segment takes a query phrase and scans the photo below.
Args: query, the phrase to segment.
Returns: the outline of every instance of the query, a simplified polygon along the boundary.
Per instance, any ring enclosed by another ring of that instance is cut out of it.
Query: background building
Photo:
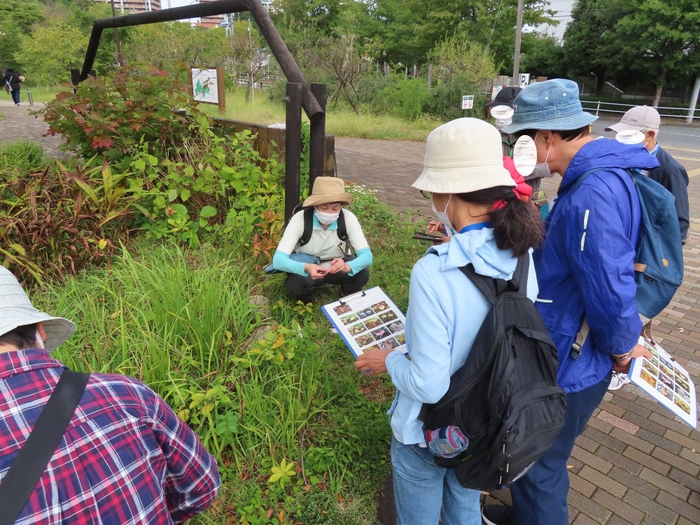
[[[127,14],[132,14],[161,10],[161,0],[114,0],[113,2],[117,16],[121,15],[122,13]],[[100,2],[104,2],[110,4],[112,0],[94,0]]]

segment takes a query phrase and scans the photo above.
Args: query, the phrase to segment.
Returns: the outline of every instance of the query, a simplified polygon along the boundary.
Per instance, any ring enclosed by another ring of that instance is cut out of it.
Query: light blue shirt
[[[450,242],[433,247],[414,266],[411,274],[408,311],[406,321],[406,340],[410,361],[401,352],[395,351],[388,355],[386,362],[387,369],[398,392],[391,409],[391,426],[396,439],[405,444],[424,444],[422,424],[417,418],[423,403],[436,403],[448,390],[451,375],[465,362],[477,333],[492,305],[458,268],[472,263],[477,274],[510,280],[517,264],[510,251],[497,249],[492,228],[484,227],[455,235]],[[534,301],[538,290],[534,267],[531,260],[528,279],[528,297]]]

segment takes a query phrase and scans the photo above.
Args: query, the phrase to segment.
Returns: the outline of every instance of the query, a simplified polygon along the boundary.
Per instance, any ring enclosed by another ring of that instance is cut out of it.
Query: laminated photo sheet
[[[663,349],[659,344],[640,336],[639,344],[645,346],[652,354],[652,359],[636,358],[632,360],[629,376],[630,380],[679,417],[693,428],[697,428],[697,405],[695,388],[692,379],[686,370],[676,362],[674,358]]]
[[[350,350],[356,358],[366,351],[376,349],[398,349],[406,354],[405,329],[405,316],[381,288],[375,287],[343,298],[338,301],[322,306],[322,310]]]

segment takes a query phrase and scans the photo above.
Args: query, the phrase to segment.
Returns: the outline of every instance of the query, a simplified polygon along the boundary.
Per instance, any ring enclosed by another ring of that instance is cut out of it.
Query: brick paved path
[[[569,463],[571,467],[570,518],[574,525],[602,524],[613,525],[681,525],[700,524],[700,432],[670,417],[670,413],[631,384],[607,395],[578,442]],[[431,217],[430,204],[409,186],[420,174],[425,144],[356,139],[337,137],[336,141],[339,175],[377,190],[379,199],[399,212]],[[665,347],[692,375],[696,385],[700,385],[700,176],[700,150],[669,148],[670,153],[678,155],[692,177],[690,187],[691,228],[685,251],[685,280],[670,306],[655,320],[655,334]],[[50,155],[58,154],[59,138],[42,136],[47,128],[42,120],[29,116],[26,105],[17,108],[8,101],[0,99],[0,112],[6,116],[0,119],[0,143],[25,138],[39,141]],[[486,499],[509,502],[509,491],[499,491]],[[543,186],[553,196],[556,179]]]
[[[571,486],[569,499],[571,523],[576,525],[603,524],[687,525],[700,523],[700,432],[669,416],[670,412],[644,394],[636,386],[629,384],[614,393],[608,392],[577,444],[569,462]],[[420,174],[425,146],[421,143],[390,142],[336,137],[336,145],[339,176],[378,189],[378,198],[400,212],[412,211],[426,217],[432,215],[429,202],[409,186]],[[685,280],[670,306],[656,319],[654,332],[660,342],[691,374],[696,385],[700,385],[700,176],[700,145],[697,150],[669,151],[683,157],[682,162],[692,176],[690,187],[691,229],[685,249]],[[510,498],[507,489],[486,497],[489,503],[493,497],[509,504]],[[549,195],[554,195],[558,177],[542,185]]]
[[[11,100],[0,100],[0,114],[4,115],[0,120],[0,143],[11,142],[17,140],[32,140],[38,142],[44,149],[47,154],[54,156],[60,155],[59,146],[62,142],[60,137],[42,137],[48,128],[40,116],[29,116],[30,111],[39,110],[45,105],[41,103],[35,103],[35,106],[30,108],[26,101],[22,101],[20,107],[14,106]],[[24,97],[24,90],[20,93]]]

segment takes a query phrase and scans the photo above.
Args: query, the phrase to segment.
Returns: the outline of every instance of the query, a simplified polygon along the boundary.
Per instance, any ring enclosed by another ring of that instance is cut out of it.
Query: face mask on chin
[[[433,199],[431,199],[432,210],[436,217],[444,226],[448,237],[452,237],[454,230],[448,217],[446,212],[448,207],[451,200],[452,195],[450,194],[446,205],[444,211],[438,211]]]
[[[329,213],[323,212],[317,209],[316,208],[315,214],[319,221],[323,225],[329,225],[338,220],[340,212],[333,213]]]
[[[531,175],[527,177],[527,180],[542,178],[549,178],[553,176],[547,163],[550,154],[551,146],[547,151],[546,157],[543,163],[540,163],[536,165]],[[535,135],[535,141],[536,141],[538,134]]]

